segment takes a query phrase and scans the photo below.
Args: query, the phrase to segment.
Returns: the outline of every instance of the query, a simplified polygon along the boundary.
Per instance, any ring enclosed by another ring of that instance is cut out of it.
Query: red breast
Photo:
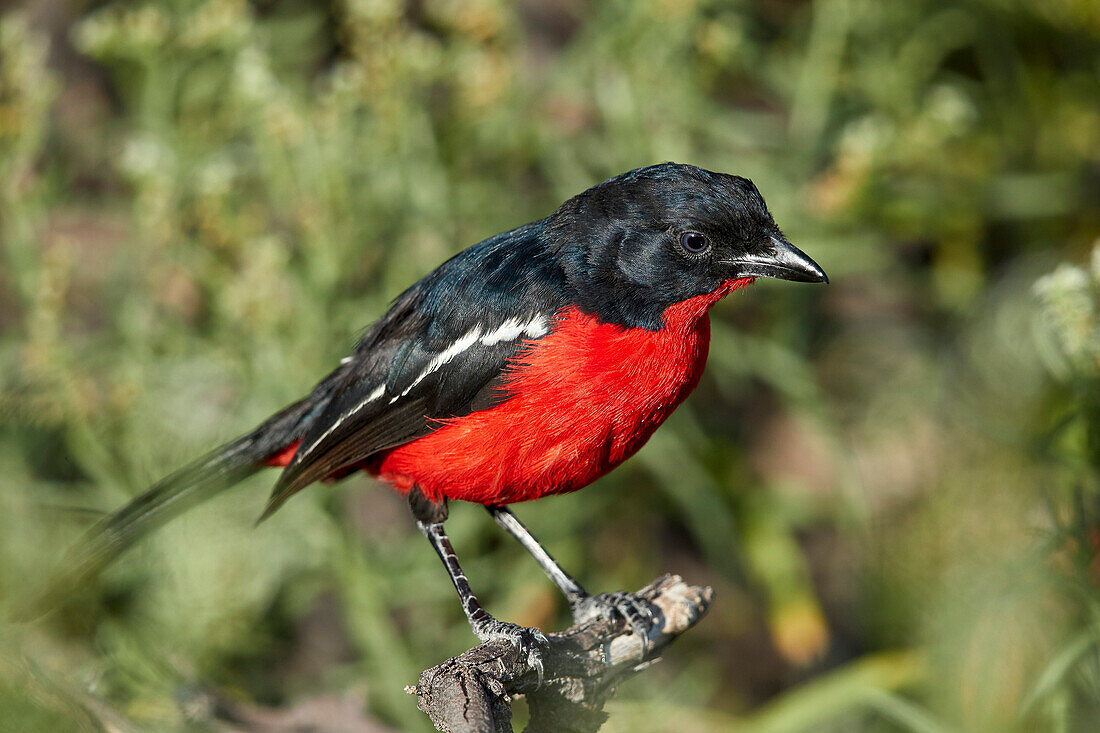
[[[729,281],[716,291],[678,303],[665,311],[662,330],[629,329],[604,323],[571,307],[558,314],[552,332],[531,344],[508,373],[504,386],[513,397],[492,408],[444,421],[433,433],[390,451],[372,466],[374,473],[403,492],[416,485],[432,500],[446,498],[488,504],[507,504],[580,489],[633,455],[698,383],[707,357],[710,330],[707,310],[724,295],[752,282],[752,277]]]

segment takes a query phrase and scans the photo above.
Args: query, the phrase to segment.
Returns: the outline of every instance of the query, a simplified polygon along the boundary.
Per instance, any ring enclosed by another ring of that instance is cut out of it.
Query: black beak
[[[813,283],[829,283],[828,277],[821,267],[802,251],[779,236],[773,235],[771,239],[771,252],[759,254],[750,254],[739,257],[729,264],[735,267],[737,277],[758,276]]]

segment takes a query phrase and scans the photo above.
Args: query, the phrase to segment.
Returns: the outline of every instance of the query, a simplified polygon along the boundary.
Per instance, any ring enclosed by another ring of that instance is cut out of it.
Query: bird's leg
[[[621,591],[591,595],[570,575],[566,572],[508,508],[500,506],[487,506],[488,510],[496,522],[517,540],[529,552],[551,580],[562,592],[570,606],[575,623],[582,623],[598,616],[613,620],[616,613],[623,617],[636,635],[642,640],[643,650],[647,647],[648,632],[655,619],[655,610],[650,603],[635,594]]]
[[[487,509],[496,522],[517,540],[533,557],[549,578],[562,592],[572,607],[578,602],[591,596],[573,577],[560,566],[548,552],[510,510],[501,506],[488,506]]]
[[[543,678],[543,666],[540,648],[549,642],[539,629],[523,627],[515,624],[498,620],[482,608],[471,588],[443,526],[443,521],[447,515],[446,504],[433,504],[415,486],[409,496],[409,503],[420,530],[429,540],[442,561],[455,587],[464,611],[475,635],[482,641],[505,640],[515,644],[522,654],[526,654],[528,663],[537,673],[540,686]]]

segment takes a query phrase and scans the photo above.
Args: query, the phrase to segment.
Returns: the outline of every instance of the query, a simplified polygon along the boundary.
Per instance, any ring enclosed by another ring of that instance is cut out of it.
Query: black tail
[[[60,573],[55,577],[48,590],[29,607],[16,615],[25,619],[40,615],[59,605],[74,587],[95,578],[104,568],[135,543],[155,529],[189,509],[231,487],[264,467],[269,457],[300,439],[311,422],[327,402],[341,373],[341,368],[322,381],[309,396],[275,414],[252,432],[218,448],[158,482],[124,507],[100,521],[67,553]]]

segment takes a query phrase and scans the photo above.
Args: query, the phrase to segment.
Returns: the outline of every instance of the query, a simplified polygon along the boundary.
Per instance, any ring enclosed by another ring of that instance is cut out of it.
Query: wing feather
[[[293,471],[289,464],[278,481],[259,521],[266,519],[293,495],[309,484],[333,474],[343,467],[359,462],[378,452],[408,442],[424,432],[424,399],[405,400],[400,406],[384,411],[377,419],[356,423],[344,436],[334,433],[322,440],[312,452],[309,460],[298,463]]]
[[[537,223],[488,240],[457,255],[400,296],[386,313],[362,338],[325,410],[312,424],[276,484],[261,520],[279,508],[288,498],[312,482],[335,475],[384,451],[430,433],[443,419],[490,407],[508,398],[501,379],[511,360],[530,342],[548,333],[553,315],[566,305],[566,287],[559,267],[540,244]]]

